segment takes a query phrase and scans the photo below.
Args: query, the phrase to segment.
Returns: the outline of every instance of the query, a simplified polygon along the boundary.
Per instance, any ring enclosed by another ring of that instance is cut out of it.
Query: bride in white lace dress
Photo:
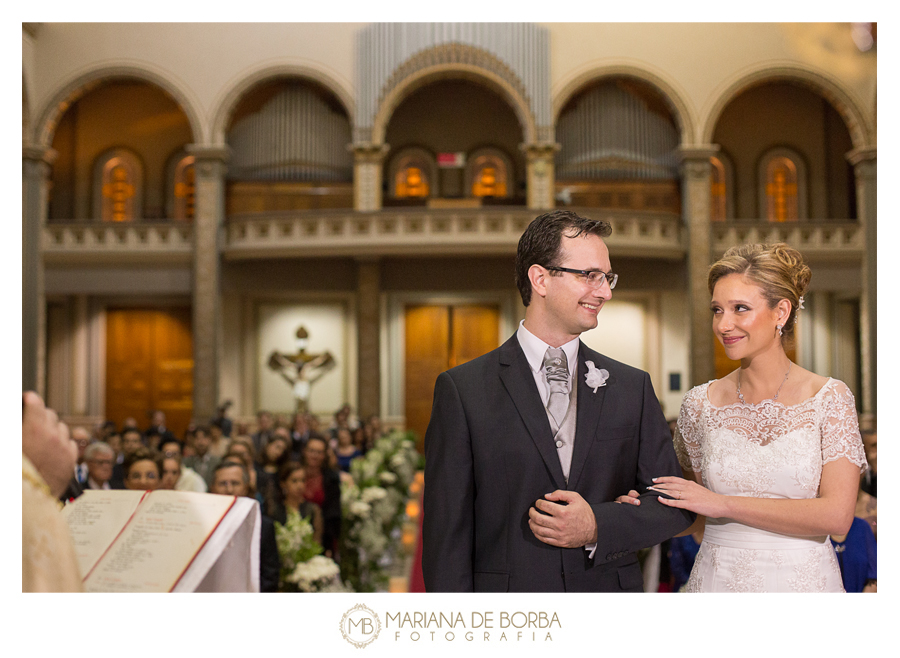
[[[725,377],[694,388],[684,397],[674,443],[686,478],[656,477],[653,489],[672,498],[659,497],[663,504],[695,511],[706,530],[685,590],[708,592],[843,592],[840,572],[828,535],[846,533],[852,522],[860,474],[866,465],[853,395],[843,382],[814,374],[789,361],[783,343],[792,336],[811,273],[798,252],[783,244],[770,246],[746,245],[732,249],[710,269],[709,282],[714,333],[731,359],[740,360],[741,367]]]

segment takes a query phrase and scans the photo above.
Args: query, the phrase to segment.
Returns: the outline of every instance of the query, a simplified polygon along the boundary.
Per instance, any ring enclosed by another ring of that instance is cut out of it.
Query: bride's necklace
[[[737,394],[739,399],[742,404],[747,405],[741,391],[741,375],[742,369],[738,369]],[[781,384],[778,388],[772,399],[777,400],[779,394],[787,380],[792,366],[794,362],[790,362],[788,369],[785,375],[784,379]]]

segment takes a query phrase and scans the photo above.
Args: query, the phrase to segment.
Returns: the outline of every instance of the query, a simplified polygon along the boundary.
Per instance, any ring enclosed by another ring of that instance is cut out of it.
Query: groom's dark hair
[[[559,266],[562,237],[575,238],[584,235],[595,235],[601,238],[609,237],[612,231],[611,225],[606,221],[589,219],[569,210],[554,210],[541,215],[531,222],[522,235],[518,243],[515,267],[515,280],[523,302],[526,307],[531,303],[532,288],[528,273],[531,266],[536,264],[546,268]],[[550,276],[561,274],[551,270]]]

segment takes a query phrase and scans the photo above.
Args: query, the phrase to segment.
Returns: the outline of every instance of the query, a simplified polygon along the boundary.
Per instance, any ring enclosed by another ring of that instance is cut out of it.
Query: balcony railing
[[[857,222],[848,220],[843,222],[830,221],[826,222],[813,221],[774,223],[761,221],[754,223],[713,223],[712,246],[715,255],[720,255],[733,246],[748,243],[773,243],[784,242],[797,249],[808,258],[825,258],[836,261],[847,260],[859,260],[865,251],[865,237],[862,228]]]
[[[334,210],[235,215],[225,220],[222,255],[229,259],[326,256],[450,254],[512,254],[523,231],[540,211],[517,207],[473,208],[394,208],[368,213]],[[47,223],[43,229],[43,252],[46,262],[189,262],[193,251],[193,224],[172,221],[123,223]],[[712,248],[716,257],[735,244],[786,242],[810,257],[834,261],[859,260],[865,252],[864,230],[854,221],[774,223],[756,222],[712,224]],[[614,255],[680,259],[687,253],[687,234],[678,215],[672,213],[570,208],[581,214],[610,222],[614,231],[607,241]]]
[[[483,208],[419,208],[387,209],[370,213],[343,211],[256,214],[230,217],[226,223],[225,258],[236,259],[314,255],[357,255],[514,253],[520,236],[528,225],[541,211],[510,207]],[[684,255],[680,217],[669,213],[606,211],[586,208],[574,210],[596,219],[605,219],[613,225],[613,234],[607,241],[617,254],[678,258]]]
[[[52,222],[43,227],[43,251],[45,260],[49,262],[114,262],[124,260],[159,261],[190,261],[193,250],[193,224],[184,222],[84,223],[62,223]]]

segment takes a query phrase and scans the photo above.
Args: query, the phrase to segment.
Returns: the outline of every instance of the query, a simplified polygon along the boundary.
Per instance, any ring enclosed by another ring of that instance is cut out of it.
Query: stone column
[[[555,177],[554,154],[561,146],[554,142],[537,142],[528,144],[519,145],[526,156],[526,181],[527,205],[529,209],[540,210],[547,210],[555,208]]]
[[[371,414],[380,414],[380,262],[375,258],[358,261],[357,298],[357,313],[358,413],[361,419]]]
[[[87,295],[79,294],[73,296],[73,312],[70,336],[71,340],[71,391],[69,411],[70,415],[83,416],[88,416],[88,393],[90,360],[89,305]]]
[[[23,147],[22,193],[22,390],[34,390],[43,396],[45,392],[44,372],[45,368],[45,302],[43,278],[43,263],[41,247],[43,227],[48,216],[49,186],[51,167],[57,155],[55,150],[32,146]]]
[[[380,210],[382,206],[382,178],[383,160],[389,149],[389,144],[374,144],[366,142],[352,144],[350,148],[354,155],[354,210],[362,212],[368,212]]]
[[[715,373],[714,350],[709,319],[709,294],[707,286],[708,269],[712,260],[712,241],[710,217],[711,205],[711,166],[710,159],[719,149],[715,144],[680,148],[682,176],[682,204],[685,223],[688,233],[687,269],[689,294],[691,371],[689,378],[691,387],[713,379]]]
[[[193,269],[192,324],[194,365],[193,374],[193,419],[206,423],[214,414],[218,403],[221,319],[220,262],[220,236],[225,214],[225,178],[229,149],[225,146],[206,146],[194,144],[186,148],[195,158],[195,203]]]
[[[865,247],[862,265],[862,286],[860,303],[861,365],[862,410],[864,414],[877,414],[877,248],[876,244],[877,228],[877,148],[858,148],[847,154],[848,161],[853,165],[856,180],[857,214],[859,223],[864,235]]]

